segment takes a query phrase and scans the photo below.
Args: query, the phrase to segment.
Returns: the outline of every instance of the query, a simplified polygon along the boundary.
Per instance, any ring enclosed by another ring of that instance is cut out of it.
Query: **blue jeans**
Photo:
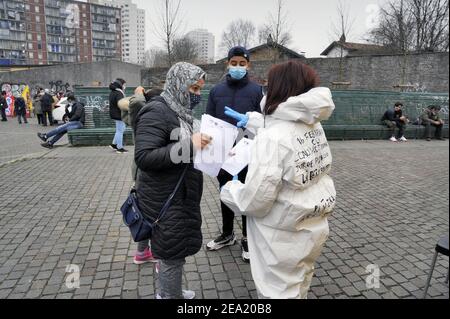
[[[126,124],[123,121],[115,120],[116,126],[116,130],[114,138],[112,144],[117,145],[118,150],[123,148],[123,136],[126,128]]]
[[[74,122],[69,122],[65,124],[60,126],[53,130],[47,133],[46,134],[46,135],[48,139],[52,137],[54,137],[48,143],[52,145],[53,145],[60,139],[69,131],[82,128],[83,124],[81,122],[77,121],[72,121]]]

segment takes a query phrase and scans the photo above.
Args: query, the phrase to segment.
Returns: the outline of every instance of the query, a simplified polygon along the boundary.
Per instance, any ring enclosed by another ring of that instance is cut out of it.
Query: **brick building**
[[[16,65],[49,64],[76,62],[94,62],[114,59],[120,61],[122,56],[121,45],[121,9],[100,5],[68,0],[0,0],[0,65]]]

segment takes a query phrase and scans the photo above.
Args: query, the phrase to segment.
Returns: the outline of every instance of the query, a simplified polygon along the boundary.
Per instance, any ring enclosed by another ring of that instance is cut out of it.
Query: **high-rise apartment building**
[[[215,53],[215,38],[213,34],[209,32],[205,29],[197,29],[189,32],[186,36],[197,44],[198,63],[203,63],[205,64],[210,63],[214,63]]]
[[[0,65],[50,64],[74,62],[89,62],[115,59],[120,61],[122,56],[121,21],[121,13],[120,9],[103,5],[69,0],[0,0]]]
[[[91,3],[95,3],[94,2],[116,7],[121,9],[122,27],[122,61],[125,62],[137,64],[145,64],[145,43],[146,39],[145,24],[145,10],[139,8],[130,0],[90,0]]]

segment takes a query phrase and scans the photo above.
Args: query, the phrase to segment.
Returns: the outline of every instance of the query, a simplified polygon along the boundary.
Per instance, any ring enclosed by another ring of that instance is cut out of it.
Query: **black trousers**
[[[428,122],[429,123],[424,124],[424,125],[426,129],[425,137],[428,138],[432,138],[432,127],[435,127],[435,138],[442,138],[442,134],[443,124],[438,125],[432,124]]]
[[[50,111],[44,111],[43,114],[43,119],[42,117],[43,123],[44,124],[42,125],[47,126],[47,118],[48,116],[49,125],[53,125],[53,121],[52,112]]]
[[[18,113],[17,115],[19,124],[23,123],[22,122],[22,118],[24,122],[24,123],[28,123],[26,116],[26,112],[25,114],[23,113]]]
[[[221,201],[222,220],[223,224],[222,233],[226,235],[230,235],[233,233],[234,223],[234,212],[227,206]],[[219,183],[220,187],[224,186],[225,184],[233,179],[233,176],[227,172],[221,169],[217,178]],[[242,216],[242,228],[243,236],[247,238],[246,216]],[[244,183],[245,181],[248,170],[246,167],[238,176],[240,181]]]
[[[2,120],[5,121],[7,120],[6,113],[6,109],[2,107],[0,107],[0,111]]]
[[[36,117],[37,117],[38,123],[39,125],[43,124],[43,114],[37,114]]]

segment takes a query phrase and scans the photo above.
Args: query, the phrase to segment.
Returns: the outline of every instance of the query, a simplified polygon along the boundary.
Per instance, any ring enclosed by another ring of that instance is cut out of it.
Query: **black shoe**
[[[114,150],[118,150],[118,149],[116,144],[112,144],[111,143],[110,148]]]
[[[53,149],[53,145],[48,142],[44,143],[42,143],[41,146],[45,148],[52,149]]]
[[[246,238],[243,238],[241,241],[241,243],[242,255],[241,255],[244,262],[249,263],[250,261],[250,257],[248,247],[248,242]]]
[[[123,148],[122,149],[118,149],[117,148],[116,153],[121,154],[128,153],[128,150],[127,150]]]
[[[40,138],[43,142],[47,142],[47,138],[46,134],[38,133],[37,134],[38,138]]]
[[[233,232],[231,235],[225,235],[223,234],[214,240],[213,240],[208,243],[207,242],[206,248],[209,250],[215,251],[227,246],[231,246],[235,244],[236,242],[236,237]]]
[[[432,139],[431,138],[427,138],[426,141],[430,142]]]
[[[7,122],[7,119],[3,119],[0,121],[4,122]]]

